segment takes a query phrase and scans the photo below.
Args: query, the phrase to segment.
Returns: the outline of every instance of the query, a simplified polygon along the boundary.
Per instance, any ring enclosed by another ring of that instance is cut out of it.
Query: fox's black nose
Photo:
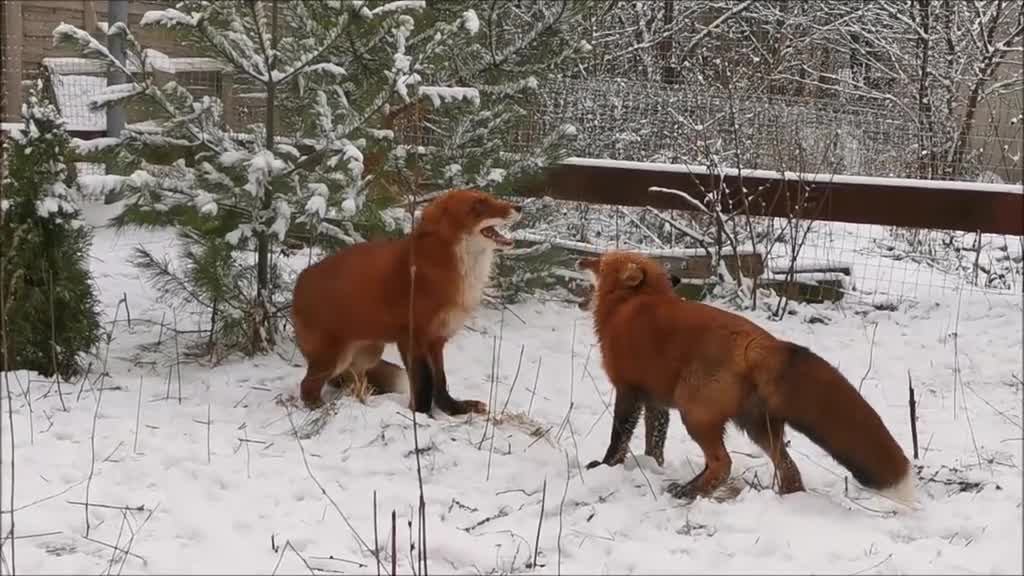
[[[517,213],[517,214],[521,214],[523,210],[523,205],[521,204],[513,204],[512,207],[513,211]]]

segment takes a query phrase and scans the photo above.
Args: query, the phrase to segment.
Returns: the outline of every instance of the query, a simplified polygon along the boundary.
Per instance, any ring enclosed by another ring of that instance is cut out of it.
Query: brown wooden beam
[[[6,121],[16,122],[20,120],[22,104],[24,100],[22,87],[23,71],[24,47],[22,6],[20,2],[3,2],[0,8],[4,11],[3,16],[4,49],[0,59],[3,65],[3,86],[6,91],[3,118]]]
[[[724,171],[725,175],[714,173],[703,167],[603,160],[571,159],[550,168],[521,194],[527,197],[544,197],[581,202],[625,206],[647,206],[658,209],[696,209],[684,197],[650,188],[663,188],[681,191],[700,201],[723,182],[737,212],[744,211],[740,189],[747,190],[751,214],[785,217],[795,213],[801,217],[829,221],[936,229],[944,229],[1024,236],[1024,188],[1020,185],[1008,185],[845,176],[781,174],[769,171]],[[794,208],[801,198],[804,204],[802,211]]]

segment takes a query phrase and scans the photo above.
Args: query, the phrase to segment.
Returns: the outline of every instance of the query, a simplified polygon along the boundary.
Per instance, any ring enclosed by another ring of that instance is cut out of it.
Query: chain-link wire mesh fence
[[[682,5],[651,0],[622,8],[619,28],[594,29],[595,61],[585,68],[542,81],[521,122],[502,135],[510,152],[538,143],[554,126],[571,123],[579,134],[571,153],[580,157],[806,173],[961,180],[971,182],[1020,182],[1024,95],[1020,85],[1020,36],[1012,36],[1014,18],[991,25],[1003,65],[988,78],[978,78],[979,56],[942,54],[948,61],[925,74],[929,97],[921,98],[921,77],[910,64],[921,63],[921,50],[895,22],[864,37],[866,13],[849,13],[838,3],[821,3],[821,10],[798,14],[785,2],[732,3],[700,0]],[[822,287],[818,299],[857,298],[878,302],[961,292],[1022,291],[1022,237],[738,215],[727,224],[748,232],[734,234],[761,260],[759,279],[769,286],[780,277]],[[20,7],[21,26],[9,24],[10,8],[4,3],[3,98],[4,122],[19,122],[11,97],[12,79],[48,78],[52,94],[74,136],[90,138],[104,135],[105,114],[88,106],[89,97],[106,85],[106,70],[96,63],[44,45],[38,38],[64,20],[102,29],[105,9],[89,15],[87,3],[77,13],[73,2],[47,7],[44,2],[26,1]],[[523,237],[643,250],[704,250],[685,229],[713,236],[714,224],[699,214],[543,201],[545,213]],[[148,32],[141,44],[162,51],[151,62],[155,75],[174,80],[196,97],[213,96],[223,101],[225,122],[235,133],[248,134],[265,119],[265,95],[238,76],[176,42],[167,32]],[[430,145],[428,104],[403,116],[396,126],[397,137],[411,144]],[[127,112],[128,127],[139,127],[159,116],[157,111],[132,106]],[[171,2],[134,2],[128,21],[136,24],[145,10],[175,4]],[[781,33],[791,39],[788,53],[770,48]],[[971,31],[956,28],[955,46],[968,46]],[[79,173],[102,171],[101,165],[78,165]],[[932,17],[938,27],[947,15],[939,10]],[[821,26],[838,26],[827,39]],[[889,0],[861,7],[872,12]],[[969,98],[976,87],[981,98]]]

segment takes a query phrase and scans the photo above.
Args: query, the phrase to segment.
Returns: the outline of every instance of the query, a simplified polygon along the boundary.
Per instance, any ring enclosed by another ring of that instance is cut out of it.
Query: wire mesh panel
[[[704,0],[680,3],[651,1],[614,4],[588,31],[593,56],[579,67],[540,80],[533,98],[522,104],[527,113],[499,135],[508,151],[521,151],[542,141],[555,127],[571,123],[578,136],[571,153],[578,157],[704,165],[711,171],[732,168],[823,174],[1020,183],[1024,104],[1020,64],[1019,6],[1007,5],[1006,13],[971,13],[965,3],[934,3],[924,12],[897,19],[900,3],[887,0],[872,2],[735,2]],[[549,201],[526,235],[589,246],[657,250],[752,252],[762,261],[758,278],[768,284],[785,279],[826,286],[846,297],[882,302],[888,299],[925,298],[952,291],[1021,293],[1021,238],[952,231],[736,215],[725,224],[731,233],[716,232],[716,223],[699,214]],[[95,62],[52,47],[52,28],[64,20],[96,33],[106,30],[106,3],[24,1],[16,11],[4,2],[2,92],[6,122],[20,121],[10,99],[12,81],[48,75],[51,92],[72,133],[81,138],[103,136],[106,113],[91,107],[90,98],[106,85],[106,70]],[[240,74],[178,42],[169,31],[149,30],[137,36],[144,47],[156,49],[149,60],[160,83],[172,79],[197,98],[219,98],[224,106],[224,122],[240,137],[251,138],[266,119],[266,94]],[[423,103],[395,120],[396,137],[409,144],[433,146],[429,106]],[[161,111],[135,105],[126,111],[129,128],[160,118]],[[170,2],[130,2],[129,25],[136,26],[144,11],[175,5]],[[926,57],[918,23],[927,21],[935,38]],[[276,121],[287,128],[289,110],[302,102],[279,102]],[[979,33],[988,35],[989,62]],[[81,164],[79,174],[102,169]]]

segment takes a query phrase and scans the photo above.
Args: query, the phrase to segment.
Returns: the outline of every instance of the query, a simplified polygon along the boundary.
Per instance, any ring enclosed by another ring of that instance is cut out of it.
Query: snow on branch
[[[428,86],[420,86],[418,90],[420,95],[429,98],[433,106],[437,108],[441,106],[442,101],[446,103],[467,100],[471,102],[474,106],[479,106],[480,101],[479,92],[476,88],[452,87]]]
[[[104,45],[97,40],[89,33],[72,25],[61,22],[53,31],[53,42],[55,46],[63,42],[76,43],[83,54],[89,56],[98,57],[106,61],[109,65],[113,65],[130,77],[132,76],[128,69],[113,56]]]
[[[395,0],[372,10],[371,15],[376,16],[383,15],[392,12],[408,10],[422,10],[426,8],[426,4],[425,0]]]
[[[142,85],[134,84],[123,84],[109,85],[90,98],[88,102],[91,109],[96,110],[101,109],[115,103],[146,92],[147,87]]]
[[[670,194],[684,199],[698,210],[703,212],[710,215],[710,211],[699,201],[683,191],[661,187],[651,186],[648,191]]]
[[[199,14],[187,15],[177,10],[171,8],[163,10],[155,10],[147,11],[143,16],[140,22],[140,26],[161,26],[169,28],[179,27],[187,27],[194,28],[200,20]]]
[[[468,9],[462,15],[462,25],[469,34],[470,36],[474,36],[479,32],[480,26],[480,21],[478,16],[474,10]]]

